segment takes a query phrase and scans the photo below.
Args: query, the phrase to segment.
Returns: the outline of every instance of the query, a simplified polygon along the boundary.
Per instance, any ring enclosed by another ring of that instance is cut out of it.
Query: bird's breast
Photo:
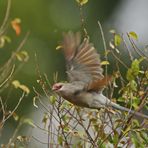
[[[82,91],[78,92],[77,92],[72,95],[67,96],[63,96],[63,98],[67,100],[73,104],[79,106],[84,107],[88,107],[89,109],[90,105],[91,104],[92,104],[93,99],[93,95],[92,94],[88,92],[82,92],[84,91],[80,92]]]

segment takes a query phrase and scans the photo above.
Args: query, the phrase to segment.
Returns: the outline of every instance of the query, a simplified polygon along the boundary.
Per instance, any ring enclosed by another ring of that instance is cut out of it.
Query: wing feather
[[[65,58],[67,62],[67,72],[70,82],[81,81],[86,85],[84,87],[88,86],[87,90],[95,89],[93,90],[102,89],[103,85],[106,85],[106,83],[109,79],[105,78],[104,77],[102,73],[103,73],[103,69],[101,67],[100,61],[100,57],[92,43],[90,43],[88,38],[84,38],[83,42],[81,44],[81,40],[80,33],[77,33],[75,34],[71,32],[67,32],[69,33],[64,33],[63,36],[64,37],[62,45]],[[104,81],[105,79],[106,81],[105,83]],[[101,85],[101,86],[98,85],[102,84]]]

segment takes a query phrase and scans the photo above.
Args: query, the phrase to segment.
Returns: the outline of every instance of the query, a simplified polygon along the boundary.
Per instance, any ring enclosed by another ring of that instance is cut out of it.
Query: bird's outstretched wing
[[[84,38],[83,42],[81,44],[81,40],[80,33],[77,33],[69,32],[63,34],[64,39],[63,40],[62,45],[66,61],[67,61],[67,72],[70,83],[71,82],[79,81],[84,82],[85,86],[89,90],[93,89],[98,90],[102,89],[102,88],[105,84],[106,86],[105,79],[107,80],[109,79],[104,78],[103,73],[102,75],[103,70],[101,67],[100,59],[99,55],[94,47],[92,43],[90,43],[88,38]]]

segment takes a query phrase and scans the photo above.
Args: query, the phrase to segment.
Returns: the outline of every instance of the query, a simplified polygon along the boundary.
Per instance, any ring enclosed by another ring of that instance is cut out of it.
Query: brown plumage
[[[99,54],[96,51],[92,43],[90,43],[88,38],[85,38],[81,44],[81,40],[80,33],[77,33],[75,34],[71,32],[66,33],[68,34],[63,33],[64,39],[62,45],[65,58],[67,62],[67,71],[68,77],[70,82],[77,81],[82,81],[86,84],[85,88],[92,89],[98,90],[103,89],[105,85],[107,85],[109,80],[111,80],[110,77],[108,77],[104,78],[103,73],[102,75],[103,70],[101,67],[100,58]]]

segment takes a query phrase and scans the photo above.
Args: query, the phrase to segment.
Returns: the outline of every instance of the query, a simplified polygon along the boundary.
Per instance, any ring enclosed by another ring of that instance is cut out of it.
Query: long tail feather
[[[134,114],[135,115],[143,118],[148,119],[148,115],[143,114],[139,112],[134,111],[127,108],[121,106],[113,102],[111,102],[110,105],[114,108],[121,111],[129,112],[130,114]]]

